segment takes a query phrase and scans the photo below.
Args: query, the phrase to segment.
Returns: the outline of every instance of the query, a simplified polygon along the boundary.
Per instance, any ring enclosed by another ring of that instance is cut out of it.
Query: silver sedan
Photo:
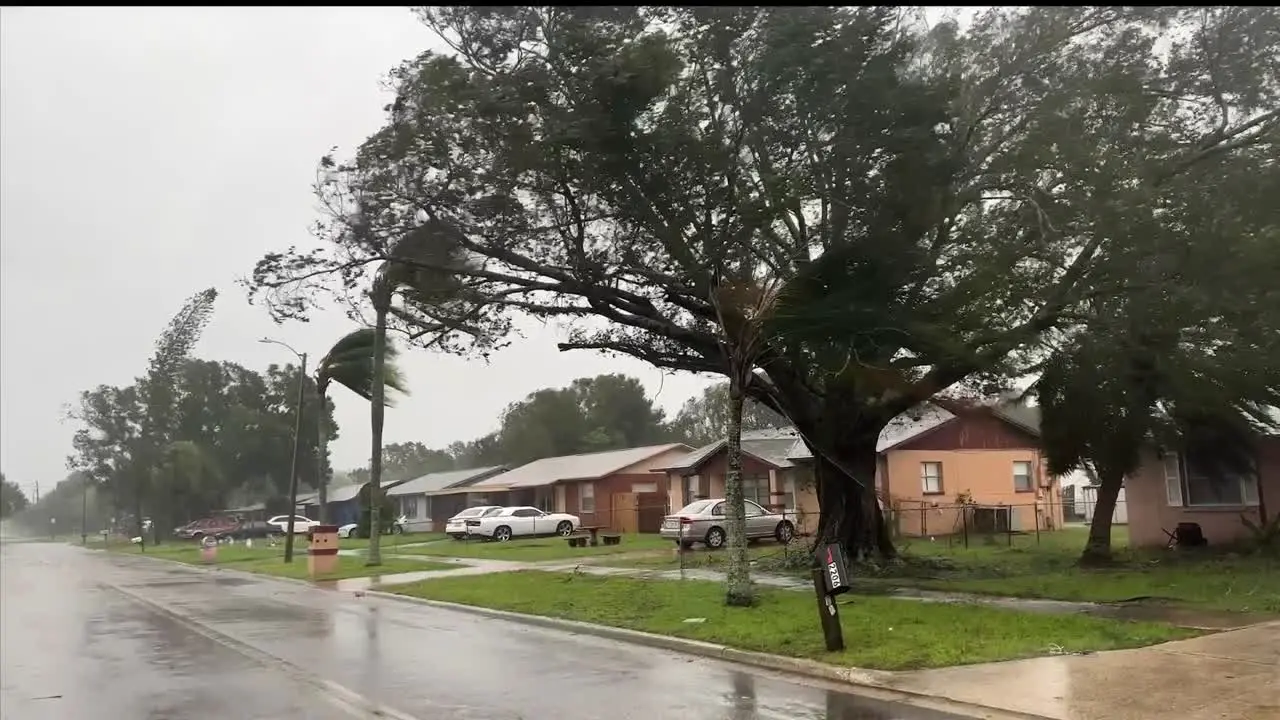
[[[727,539],[726,516],[727,505],[725,499],[707,499],[693,502],[671,515],[664,517],[659,536],[689,547],[698,542],[704,543],[708,548],[715,549],[723,547]],[[782,543],[789,543],[795,535],[795,525],[783,514],[770,512],[754,502],[746,500],[746,530],[748,539],[772,538]]]

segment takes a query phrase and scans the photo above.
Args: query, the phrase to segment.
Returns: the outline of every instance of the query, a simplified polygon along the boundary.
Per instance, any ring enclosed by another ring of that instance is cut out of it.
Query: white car
[[[469,534],[475,534],[475,525],[471,529],[471,533],[468,533],[467,520],[475,521],[488,514],[495,514],[504,509],[500,506],[476,506],[461,511],[446,521],[445,532],[455,539],[461,540]]]
[[[358,523],[349,523],[338,528],[338,536],[341,538],[353,538],[358,537],[357,533]],[[406,516],[402,515],[393,523],[391,534],[403,534],[405,530]]]
[[[553,535],[570,536],[580,524],[579,517],[563,513],[548,513],[531,506],[504,507],[498,513],[487,513],[477,520],[471,519],[471,534],[487,537],[499,542],[506,542],[515,537],[527,537]]]
[[[303,516],[294,515],[294,534],[306,534],[312,527],[321,524],[317,521],[313,521]],[[266,521],[267,524],[276,527],[282,533],[286,533],[288,528],[289,515],[279,515],[273,517]]]

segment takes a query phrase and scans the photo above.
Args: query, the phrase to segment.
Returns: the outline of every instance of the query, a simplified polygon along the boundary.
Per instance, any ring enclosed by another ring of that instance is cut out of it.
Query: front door
[[[622,533],[638,533],[638,515],[635,493],[618,493],[610,496],[611,500],[611,510],[610,527]]]

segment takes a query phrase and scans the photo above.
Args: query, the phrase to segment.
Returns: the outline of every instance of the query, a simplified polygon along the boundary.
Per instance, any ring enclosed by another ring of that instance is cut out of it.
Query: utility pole
[[[87,494],[89,483],[88,477],[84,475],[81,476],[82,484],[82,509],[81,524],[82,546],[87,546]]]
[[[307,358],[306,353],[299,353],[300,365],[297,393],[297,405],[295,415],[295,426],[293,436],[293,450],[291,462],[291,473],[289,489],[289,518],[287,524],[287,532],[284,561],[289,564],[293,561],[295,523],[298,488],[298,461],[300,436],[305,396],[305,387]]]

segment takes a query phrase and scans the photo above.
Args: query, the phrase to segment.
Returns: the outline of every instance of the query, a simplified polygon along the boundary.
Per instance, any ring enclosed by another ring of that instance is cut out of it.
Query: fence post
[[[1041,539],[1040,530],[1041,532],[1040,523],[1040,517],[1039,512],[1040,506],[1038,502],[1033,507],[1033,511],[1035,516],[1036,532],[1036,540],[1037,546],[1040,545]]]
[[[960,509],[962,516],[963,538],[964,549],[969,549],[969,538],[967,518],[967,508],[965,505],[961,505]]]

